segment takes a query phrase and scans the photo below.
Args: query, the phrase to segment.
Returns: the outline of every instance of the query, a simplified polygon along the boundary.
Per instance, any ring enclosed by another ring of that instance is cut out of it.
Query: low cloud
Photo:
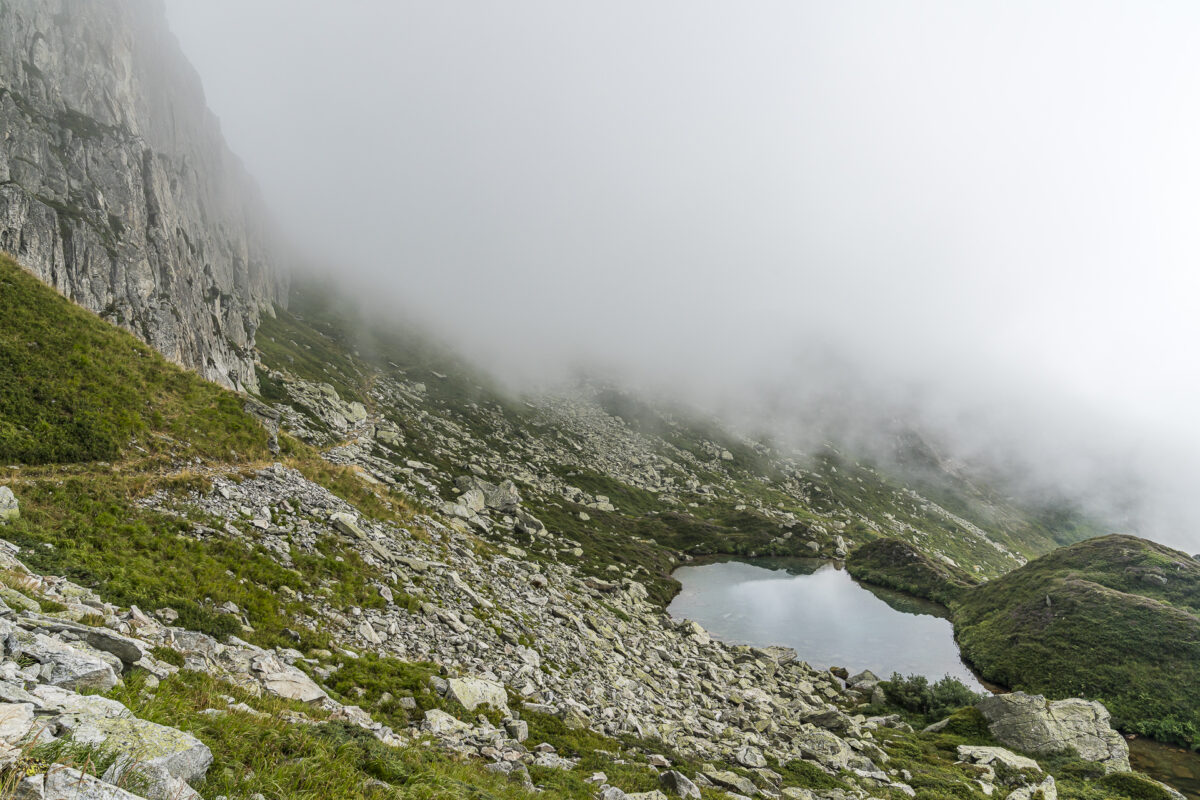
[[[862,420],[908,414],[968,457],[1003,459],[1040,484],[1055,484],[1101,503],[1121,486],[1141,497],[1130,525],[1174,545],[1200,546],[1190,495],[1200,477],[1200,368],[1194,354],[1200,332],[1200,107],[1192,80],[1200,67],[1200,8],[1185,2],[1139,6],[1099,3],[696,3],[455,3],[168,0],[169,19],[198,70],[231,144],[257,177],[281,225],[308,255],[384,313],[429,324],[500,376],[521,387],[553,380],[586,363],[755,425],[788,432],[814,408],[862,409]]]

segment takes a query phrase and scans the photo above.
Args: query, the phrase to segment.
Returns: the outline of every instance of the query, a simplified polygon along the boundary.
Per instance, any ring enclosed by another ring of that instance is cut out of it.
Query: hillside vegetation
[[[162,453],[242,460],[267,455],[265,431],[243,411],[238,396],[171,364],[147,345],[59,295],[0,252],[0,376],[0,463],[38,464],[114,460],[123,455],[135,456]]]
[[[1004,575],[981,584],[962,571],[922,553],[903,541],[881,540],[867,544],[850,555],[847,568],[856,578],[941,602],[950,609],[962,655],[991,683],[1058,699],[1077,696],[1104,701],[1121,730],[1200,749],[1200,680],[1196,680],[1200,657],[1200,562],[1186,554],[1137,537],[1111,534],[1060,548]]]
[[[908,542],[891,538],[875,540],[853,551],[846,561],[847,569],[852,576],[861,581],[890,588],[949,606],[967,590],[979,584],[981,579],[960,568],[925,554]]]
[[[930,458],[921,463],[922,482],[940,487],[943,504],[909,488],[902,476],[828,443],[805,453],[766,436],[750,437],[731,432],[716,420],[679,405],[649,401],[611,385],[582,382],[547,395],[515,397],[445,347],[403,326],[371,320],[327,287],[298,282],[287,307],[264,321],[258,332],[263,400],[280,405],[298,437],[368,471],[375,479],[400,488],[419,503],[439,510],[463,492],[458,481],[474,473],[496,483],[512,479],[531,513],[570,545],[551,554],[538,542],[486,524],[472,529],[488,539],[529,549],[534,557],[568,558],[601,580],[616,570],[640,575],[654,599],[664,606],[678,589],[670,571],[691,557],[715,555],[841,557],[859,544],[885,537],[900,538],[974,576],[995,576],[1056,545],[1062,537],[1079,538],[1092,532],[1082,515],[1059,508],[1064,527],[1048,525],[1044,509],[1028,510],[940,470]],[[346,420],[346,404],[361,403],[379,435],[363,438],[364,425]]]
[[[1111,535],[1065,547],[963,595],[954,606],[955,628],[963,653],[985,678],[1014,688],[1043,693],[1053,698],[1080,696],[1103,700],[1121,729],[1200,749],[1200,680],[1196,679],[1200,656],[1200,563],[1184,553],[1133,536]]]

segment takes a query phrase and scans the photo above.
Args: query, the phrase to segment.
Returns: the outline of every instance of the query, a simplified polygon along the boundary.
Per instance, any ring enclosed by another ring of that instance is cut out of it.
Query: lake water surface
[[[960,658],[947,613],[941,606],[884,589],[859,584],[834,562],[812,559],[775,559],[718,562],[678,568],[674,573],[683,588],[667,609],[673,617],[694,620],[722,641],[759,646],[781,645],[795,648],[799,658],[818,668],[843,665],[852,673],[868,668],[885,679],[895,672],[924,675],[934,681],[949,673],[977,692],[987,690]],[[1200,755],[1139,738],[1131,743],[1131,758],[1136,768],[1200,800]]]
[[[793,647],[801,659],[818,668],[843,665],[853,673],[868,668],[884,679],[894,672],[924,675],[934,680],[950,674],[978,692],[984,687],[961,660],[946,611],[941,606],[894,592],[859,584],[833,562],[814,559],[752,559],[682,567],[673,572],[683,588],[667,610],[673,617],[693,619],[722,641],[760,646],[779,645]]]

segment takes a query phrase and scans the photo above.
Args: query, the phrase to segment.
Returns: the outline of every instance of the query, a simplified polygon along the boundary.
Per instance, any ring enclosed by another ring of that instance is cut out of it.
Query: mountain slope
[[[1200,655],[1200,563],[1185,554],[1136,537],[1112,535],[1062,548],[1002,577],[960,595],[953,607],[956,633],[965,657],[988,679],[1010,687],[1043,693],[1055,698],[1079,695],[1104,701],[1121,729],[1200,748],[1200,679],[1196,679]]]
[[[738,436],[714,420],[665,403],[650,401],[614,386],[583,383],[552,395],[510,398],[468,363],[417,335],[367,320],[335,294],[310,285],[293,292],[290,308],[265,321],[258,341],[266,400],[277,404],[290,428],[338,462],[360,466],[374,478],[447,513],[486,537],[552,558],[571,557],[600,578],[613,573],[638,575],[661,603],[675,591],[668,572],[681,560],[707,554],[841,556],[857,545],[881,537],[900,537],[934,558],[945,559],[978,576],[995,576],[1054,546],[1054,535],[1082,536],[1092,531],[1082,525],[1051,535],[1040,518],[1011,503],[962,492],[956,513],[905,486],[902,481],[830,445],[811,453],[798,452],[781,443]],[[549,540],[514,517],[459,503],[474,478],[498,485],[510,479],[531,515],[555,537]],[[942,486],[953,487],[956,476],[942,474]]]
[[[315,798],[604,797],[696,784],[707,800],[732,792],[810,798],[985,797],[979,771],[958,758],[959,744],[995,744],[977,725],[937,734],[907,732],[893,720],[855,721],[859,695],[785,651],[725,645],[690,623],[668,619],[640,579],[654,579],[634,544],[667,563],[679,551],[622,534],[622,525],[647,524],[670,513],[662,537],[697,536],[692,546],[719,547],[726,532],[796,546],[781,531],[832,549],[837,520],[865,490],[821,481],[820,472],[803,468],[814,510],[780,489],[794,511],[781,511],[754,493],[769,491],[770,450],[660,411],[661,436],[623,399],[510,401],[433,352],[377,336],[371,362],[324,325],[282,315],[262,346],[297,372],[274,371],[263,384],[264,399],[279,399],[285,426],[325,448],[322,454],[283,431],[277,457],[235,395],[191,376],[6,262],[0,275],[13,300],[0,317],[5,397],[20,426],[44,425],[72,447],[38,453],[43,463],[5,466],[0,479],[20,501],[20,515],[0,530],[0,622],[46,637],[10,635],[0,665],[9,694],[55,692],[56,702],[113,710],[45,685],[48,653],[114,669],[124,681],[103,690],[137,718],[185,730],[210,749],[215,762],[194,781],[203,796]],[[1053,767],[1064,798],[1131,797],[1073,761]],[[65,734],[0,780],[49,780],[39,769],[79,756]],[[90,412],[93,431],[114,431],[102,462],[54,405],[71,401]],[[773,521],[761,534],[720,518],[721,510],[743,497],[751,519]],[[628,547],[604,566],[578,508],[595,514],[598,541]],[[560,509],[573,533],[536,523],[544,509]],[[88,753],[74,763],[101,774],[112,757]],[[95,643],[128,655],[119,665],[103,659]],[[1028,775],[991,776],[1015,790]],[[603,408],[638,418],[639,431]],[[411,379],[417,369],[429,370],[429,384]],[[1154,786],[1131,778],[1141,797]],[[800,524],[829,526],[817,536]]]
[[[33,464],[115,459],[124,452],[170,452],[177,457],[190,453],[227,458],[234,452],[241,458],[267,455],[264,429],[242,411],[242,401],[193,374],[167,364],[158,353],[49,289],[9,258],[0,253],[0,372],[6,379],[0,382],[0,462]]]

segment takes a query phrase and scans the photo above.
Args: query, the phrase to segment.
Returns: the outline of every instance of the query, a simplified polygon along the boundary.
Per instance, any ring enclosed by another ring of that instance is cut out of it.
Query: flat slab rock
[[[1004,748],[983,746],[960,745],[957,749],[957,754],[961,760],[976,764],[988,765],[998,763],[1017,770],[1028,769],[1043,771],[1038,762],[1030,758],[1016,754]]]
[[[5,642],[5,650],[10,657],[23,655],[49,667],[48,684],[78,690],[108,691],[118,683],[118,677],[112,666],[102,658],[90,652],[77,648],[41,633],[32,633],[17,629],[10,632]]]

